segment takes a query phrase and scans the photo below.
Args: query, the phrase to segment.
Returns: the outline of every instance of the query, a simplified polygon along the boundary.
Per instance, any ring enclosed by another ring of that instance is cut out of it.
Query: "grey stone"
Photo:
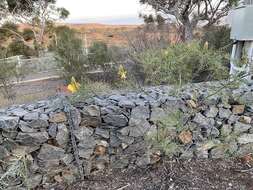
[[[28,111],[24,110],[26,109],[21,108],[17,108],[12,110],[9,112],[9,113],[14,116],[20,117],[20,118],[26,115],[27,113],[28,115]]]
[[[100,109],[99,107],[95,105],[90,105],[92,106],[88,106],[83,109],[82,112],[83,115],[93,117],[100,117]]]
[[[130,109],[135,107],[135,103],[133,101],[126,99],[122,100],[120,100],[118,104],[119,106],[125,108]]]
[[[106,139],[109,139],[110,135],[109,137],[109,131],[104,129],[98,128],[96,128],[95,133],[97,135],[102,137]]]
[[[0,146],[0,160],[2,161],[6,159],[4,158],[8,158],[6,157],[10,156],[10,154],[8,150],[3,146]]]
[[[41,147],[40,151],[38,155],[38,158],[42,161],[50,161],[57,160],[59,161],[65,157],[65,151],[62,149],[58,147],[47,144],[43,144],[42,149]]]
[[[248,154],[253,152],[253,143],[247,143],[249,144],[244,144],[240,146],[237,152],[237,156],[244,156]]]
[[[29,176],[27,179],[27,184],[29,184],[29,188],[34,189],[40,185],[42,181],[43,176],[40,174],[36,174]]]
[[[156,123],[161,120],[166,119],[164,118],[168,117],[168,113],[166,113],[164,109],[160,108],[154,108],[151,110],[151,114],[150,121],[153,121],[151,122]]]
[[[58,128],[57,124],[51,124],[48,129],[48,133],[51,137],[55,138],[57,134],[57,128]]]
[[[122,115],[109,115],[103,116],[103,120],[106,124],[111,125],[117,127],[123,127],[127,126],[128,122],[128,118],[124,115],[120,114]]]
[[[62,159],[63,163],[66,165],[68,165],[73,162],[74,158],[73,154],[66,154]]]
[[[234,126],[234,133],[238,134],[246,132],[251,128],[251,125],[242,123],[240,122],[236,122]]]
[[[148,107],[144,106],[137,106],[139,107],[134,108],[131,113],[131,119],[138,120],[136,119],[141,120],[145,120],[149,119],[150,115],[150,111]]]
[[[213,125],[212,120],[209,118],[207,118],[200,113],[197,113],[193,120],[193,122],[197,123],[197,124],[206,126]]]
[[[45,128],[46,128],[50,125],[49,124],[47,120],[37,119],[38,120],[33,120],[29,122],[28,123],[29,126],[36,129]]]
[[[19,128],[22,132],[27,133],[32,133],[37,132],[37,130],[33,128],[30,127],[26,122],[22,121],[20,121],[19,124]]]
[[[7,131],[16,129],[18,125],[19,121],[19,117],[15,117],[7,116],[3,115],[2,117],[0,114],[0,129]]]
[[[92,136],[92,135],[94,132],[95,131],[87,127],[82,127],[80,128],[79,129],[74,131],[74,134],[76,138],[80,141],[82,141],[88,137]]]
[[[25,133],[19,132],[16,138],[16,141],[23,145],[36,145],[44,143],[49,139],[48,133],[46,132],[27,133]]]
[[[134,137],[140,137],[145,136],[146,133],[150,130],[151,126],[148,121],[144,121],[138,120],[140,121],[131,122],[130,127],[128,127],[129,131],[129,136]]]
[[[232,132],[232,126],[230,125],[223,125],[220,130],[222,136],[224,137],[229,136]]]
[[[67,125],[61,124],[59,125],[58,126],[58,131],[56,136],[56,140],[58,144],[59,145],[61,146],[59,147],[65,148],[69,141],[69,132],[67,127],[65,126]]]
[[[142,157],[138,157],[136,163],[136,165],[142,168],[146,168],[147,166],[151,164],[151,160],[149,155],[147,154],[143,155]]]
[[[91,137],[86,137],[86,138],[81,140],[78,145],[79,148],[86,149],[94,149],[96,145],[96,142],[94,137],[90,136]]]
[[[110,146],[113,147],[120,147],[122,142],[116,135],[117,134],[111,134],[110,139]]]
[[[215,106],[210,106],[208,110],[205,111],[204,115],[207,117],[211,118],[215,118],[217,115],[219,111],[219,109]]]
[[[238,138],[238,143],[240,144],[244,144],[253,143],[253,134],[244,134],[239,137]]]
[[[229,109],[219,108],[219,117],[223,119],[228,119],[232,114],[232,113]]]
[[[253,103],[253,93],[251,91],[247,91],[249,92],[245,92],[242,96],[241,95],[239,99],[240,103],[244,104],[248,104]]]
[[[39,113],[37,112],[31,112],[26,114],[25,114],[23,118],[24,121],[28,121],[37,120],[39,119]]]
[[[93,149],[78,149],[79,153],[79,156],[82,158],[89,160],[94,151]]]

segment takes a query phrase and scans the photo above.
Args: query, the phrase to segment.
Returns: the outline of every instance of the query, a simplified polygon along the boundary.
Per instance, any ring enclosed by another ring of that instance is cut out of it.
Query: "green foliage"
[[[82,42],[82,40],[77,37],[75,31],[69,28],[65,27],[64,28],[58,29],[56,33],[57,38],[56,39],[55,51],[56,53],[56,60],[58,61],[60,68],[61,66],[64,70],[64,76],[68,79],[72,78],[70,77],[75,77],[78,81],[82,81],[86,78],[85,73],[86,73],[89,66],[89,63],[88,56],[85,54],[84,49]]]
[[[165,117],[160,118],[157,122],[156,124],[157,128],[156,132],[151,133],[146,135],[146,140],[152,144],[154,148],[156,148],[164,152],[166,156],[170,156],[177,155],[181,150],[181,146],[177,139],[178,134],[182,131],[184,126],[183,123],[183,114],[180,110],[176,110],[176,111],[170,113]]]
[[[23,55],[27,57],[35,55],[36,53],[33,49],[24,44],[24,42],[19,40],[15,40],[11,43],[10,43],[7,49],[7,56],[9,57],[19,55]]]
[[[231,29],[227,26],[212,26],[214,27],[209,27],[204,30],[204,34],[201,40],[203,45],[204,44],[207,42],[208,42],[210,48],[217,50],[221,50],[230,54],[232,49],[232,45],[233,41],[230,38],[230,31]]]
[[[149,50],[136,56],[140,63],[141,63],[146,76],[145,80],[146,84],[153,84],[157,85],[162,84],[176,84],[181,85],[185,83],[192,82],[196,82],[210,80],[216,80],[223,79],[228,77],[228,69],[225,65],[227,60],[225,55],[221,52],[206,48],[199,44],[201,43],[193,42],[191,43],[184,43],[172,45],[167,48],[163,49],[153,50]]]
[[[90,48],[89,46],[89,60],[92,65],[97,66],[102,66],[100,67],[105,68],[105,63],[109,63],[111,61],[111,57],[109,49],[107,46],[107,44],[103,42],[94,42]]]
[[[13,36],[14,33],[12,32],[17,32],[18,34],[18,29],[17,25],[13,23],[8,21],[9,22],[5,22],[0,28],[0,40],[5,40],[12,36]]]
[[[103,94],[111,92],[112,90],[111,86],[106,83],[100,82],[94,82],[86,81],[81,84],[81,88],[79,89],[77,93],[76,93],[72,96],[71,97],[71,101],[74,103],[79,101],[84,100],[91,97],[98,96],[102,95]]]
[[[22,33],[23,38],[27,41],[34,39],[34,34],[32,30],[28,28],[24,29],[24,31]]]

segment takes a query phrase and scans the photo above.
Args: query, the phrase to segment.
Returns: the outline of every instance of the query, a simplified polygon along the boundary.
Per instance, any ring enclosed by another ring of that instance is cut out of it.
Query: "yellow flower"
[[[79,90],[81,85],[77,82],[76,81],[74,77],[71,78],[71,83],[69,84],[67,88],[68,88],[68,89],[71,93],[75,93]]]
[[[205,50],[209,49],[209,44],[207,40],[204,45],[204,49],[207,49]]]
[[[127,78],[127,72],[121,64],[119,68],[118,74],[121,80],[126,80]]]

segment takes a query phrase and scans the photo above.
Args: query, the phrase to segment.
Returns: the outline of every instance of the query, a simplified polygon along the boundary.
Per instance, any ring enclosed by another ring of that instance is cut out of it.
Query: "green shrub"
[[[23,41],[18,40],[14,40],[14,41],[10,43],[7,49],[7,56],[10,57],[10,56],[23,55],[27,57],[32,56],[36,54],[35,50],[30,47],[26,46]]]
[[[76,32],[70,28],[64,27],[63,29],[59,30],[56,34],[57,36],[55,48],[54,47],[56,54],[56,59],[58,62],[60,67],[62,67],[64,71],[64,76],[65,78],[70,79],[71,77],[75,77],[78,81],[82,81],[86,78],[85,74],[87,71],[89,67],[89,63],[88,56],[85,54],[83,44],[82,45],[82,40],[80,39],[76,36]]]
[[[210,80],[219,80],[228,77],[228,69],[225,65],[227,62],[226,56],[221,52],[206,48],[202,46],[197,42],[193,42],[188,44],[184,43],[172,45],[167,48],[163,49],[155,50],[148,50],[145,52],[141,53],[136,56],[138,60],[141,64],[145,74],[146,75],[145,82],[147,84],[157,85],[162,84],[182,84],[190,82],[198,82]]]
[[[204,34],[201,39],[202,43],[203,44],[207,42],[208,42],[210,48],[217,49],[215,50],[220,50],[224,51],[228,53],[231,53],[232,47],[232,42],[233,42],[230,38],[230,33],[231,29],[227,26],[212,26],[214,27],[210,27],[205,30],[204,29]]]
[[[0,40],[5,40],[14,35],[13,31],[14,32],[17,32],[18,34],[18,29],[17,25],[11,22],[7,22],[3,24],[0,28]]]
[[[110,62],[111,61],[111,57],[109,49],[106,43],[102,42],[94,42],[89,49],[89,60],[92,65],[97,66],[102,66],[100,67],[105,68],[106,66],[105,64]]]
[[[22,34],[25,40],[28,41],[34,39],[34,34],[32,30],[28,28],[24,29],[24,30]]]

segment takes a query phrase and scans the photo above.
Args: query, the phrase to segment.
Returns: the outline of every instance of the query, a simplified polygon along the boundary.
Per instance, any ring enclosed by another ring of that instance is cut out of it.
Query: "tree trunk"
[[[184,23],[183,29],[184,29],[183,33],[184,41],[187,41],[188,42],[193,40],[193,32],[194,26],[193,28],[192,24],[188,21]]]

